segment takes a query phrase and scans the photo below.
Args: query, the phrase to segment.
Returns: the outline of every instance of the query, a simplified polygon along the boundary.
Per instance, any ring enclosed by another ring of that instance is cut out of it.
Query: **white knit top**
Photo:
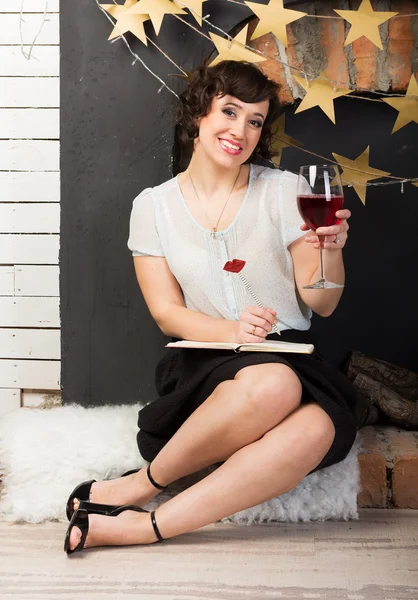
[[[279,330],[291,329],[306,330],[310,327],[311,310],[302,302],[295,288],[292,259],[287,247],[295,240],[305,234],[299,229],[303,221],[298,212],[296,201],[297,176],[289,172],[254,165],[250,165],[250,177],[247,191],[238,213],[228,228],[214,235],[195,220],[188,208],[176,177],[156,187],[144,189],[134,201],[131,214],[128,246],[134,256],[164,256],[182,290],[186,308],[217,318],[237,320],[245,307],[257,304],[238,275],[224,271],[223,267],[228,260],[239,259],[247,262],[241,272],[263,305],[277,311]]]

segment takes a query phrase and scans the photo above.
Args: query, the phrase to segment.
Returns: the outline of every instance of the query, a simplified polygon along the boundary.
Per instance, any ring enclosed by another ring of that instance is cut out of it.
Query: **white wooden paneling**
[[[0,389],[0,417],[5,415],[13,410],[20,408],[21,404],[21,389]]]
[[[9,138],[16,139],[58,139],[59,135],[59,109],[45,109],[41,108],[37,109],[14,109],[0,108],[0,137],[5,139]]]
[[[20,14],[16,13],[12,14],[3,14],[1,18],[0,39],[0,44],[20,45],[22,39],[25,46],[25,51],[28,52],[29,48],[25,45],[31,45],[36,36],[36,44],[49,45],[55,45],[59,43],[59,14],[53,14],[45,16],[45,21],[43,14],[22,14],[22,22]],[[30,9],[29,1],[24,8]]]
[[[34,46],[30,60],[26,59],[18,46],[0,46],[0,76],[59,76],[59,46]]]
[[[0,359],[51,359],[60,360],[60,330],[32,329],[16,329],[0,328]]]
[[[23,327],[34,328],[38,327],[45,328],[60,328],[59,298],[6,297],[0,297],[0,327]],[[0,379],[0,385],[3,385],[1,378]]]
[[[46,77],[42,78],[30,77],[5,77],[1,79],[0,92],[0,107],[44,107],[59,108],[59,77]]]
[[[0,171],[4,170],[23,171],[59,171],[59,141],[29,140],[0,140]]]
[[[60,198],[60,176],[58,172],[0,172],[0,202],[59,202]]]
[[[0,203],[0,233],[59,233],[60,221],[60,203],[40,203],[36,204],[16,203]],[[2,259],[0,254],[0,263]]]
[[[34,266],[24,265],[24,266],[14,266],[14,296],[28,296],[59,297],[59,266]]]
[[[14,296],[15,280],[15,268],[12,266],[0,266],[0,296]]]
[[[48,407],[48,408],[62,405],[61,395],[59,391],[47,392],[49,391],[44,391],[22,390],[21,397],[21,405],[24,407]]]
[[[12,0],[0,0],[0,13],[20,13],[22,9],[23,13],[45,13],[45,7],[47,7],[47,13],[59,13],[59,0],[48,0],[47,6],[45,0],[24,0],[23,4],[22,6],[22,1]]]
[[[40,235],[33,235],[27,234],[23,235],[5,234],[0,234],[0,260],[2,264],[58,264],[59,250],[59,236],[54,234],[48,235],[38,234]]]
[[[0,415],[22,405],[22,390],[31,390],[25,397],[26,406],[35,406],[45,402],[45,393],[33,390],[60,390],[60,381],[59,248],[59,209],[60,193],[59,184],[59,0],[0,0]],[[21,45],[26,53],[34,41],[30,61],[22,54]]]
[[[0,381],[3,386],[13,388],[48,389],[55,390],[60,390],[60,361],[16,360],[0,360]]]

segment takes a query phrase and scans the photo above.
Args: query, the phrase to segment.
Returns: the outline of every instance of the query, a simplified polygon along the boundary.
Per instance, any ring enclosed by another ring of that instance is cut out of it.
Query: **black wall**
[[[111,25],[92,0],[61,3],[61,169],[62,175],[61,272],[62,366],[63,401],[91,405],[150,401],[155,395],[153,384],[155,365],[164,350],[165,339],[149,315],[136,282],[131,255],[126,246],[129,216],[133,199],[145,187],[157,185],[172,176],[173,114],[176,99],[138,63],[132,67],[132,57],[121,39],[111,45],[107,40]],[[342,362],[350,349],[356,349],[418,371],[418,360],[415,341],[418,332],[416,263],[418,246],[415,225],[417,219],[418,189],[407,184],[402,196],[399,186],[369,188],[365,208],[353,191],[346,188],[347,205],[352,211],[350,242],[346,249],[347,287],[337,312],[329,319],[315,319],[314,324],[322,351],[337,364]],[[390,132],[397,113],[387,105],[344,99],[336,101],[337,126],[333,126],[318,108],[293,116],[293,108],[287,111],[287,132],[318,153],[331,157],[332,151],[355,159],[370,143],[372,166],[403,176],[416,176],[418,167],[416,141],[418,126],[411,124],[391,137]],[[157,41],[177,63],[190,70],[213,49],[212,45],[174,18],[166,17]],[[166,76],[177,71],[156,50],[130,38],[134,51],[178,93],[185,84],[179,78]],[[249,13],[238,6],[221,0],[210,0],[207,4],[212,22],[229,31]],[[299,165],[311,162],[309,155],[288,148],[283,155],[283,167],[297,170]]]

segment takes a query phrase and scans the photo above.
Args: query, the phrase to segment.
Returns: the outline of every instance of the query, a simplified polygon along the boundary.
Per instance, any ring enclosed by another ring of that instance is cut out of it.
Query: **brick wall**
[[[323,19],[306,17],[287,26],[288,45],[287,50],[273,34],[265,35],[249,43],[254,48],[275,56],[292,67],[303,69],[316,76],[326,69],[328,78],[336,81],[347,82],[361,91],[374,90],[399,93],[406,90],[412,73],[418,74],[418,20],[413,17],[392,18],[380,27],[383,48],[383,52],[364,36],[344,48],[344,44],[350,25],[342,19]],[[296,98],[303,98],[304,92],[292,78],[290,74],[301,75],[272,59],[258,65],[264,70],[266,75],[281,84],[280,98],[283,103],[292,104]],[[332,8],[355,9],[347,2],[313,2],[292,6],[292,9],[298,9],[310,14],[338,16]],[[380,2],[372,7],[376,10],[398,12],[402,14],[415,13],[417,8],[416,2],[405,0]],[[257,24],[258,18],[250,22],[249,39]],[[344,88],[349,87],[343,83],[339,87]]]
[[[418,509],[418,431],[406,431],[389,426],[364,427],[361,432],[363,443],[359,458],[362,490],[358,498],[359,506],[383,508],[390,507]]]

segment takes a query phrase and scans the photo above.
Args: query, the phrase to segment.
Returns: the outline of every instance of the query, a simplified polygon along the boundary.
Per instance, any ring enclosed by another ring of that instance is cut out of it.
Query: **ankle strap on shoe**
[[[167,486],[162,486],[157,483],[153,478],[150,471],[150,465],[148,465],[147,470],[147,474],[150,481],[152,485],[158,489],[162,490],[166,489]]]
[[[159,542],[163,542],[166,541],[161,535],[156,522],[155,515],[155,511],[153,511],[150,513],[152,525],[155,533]]]

